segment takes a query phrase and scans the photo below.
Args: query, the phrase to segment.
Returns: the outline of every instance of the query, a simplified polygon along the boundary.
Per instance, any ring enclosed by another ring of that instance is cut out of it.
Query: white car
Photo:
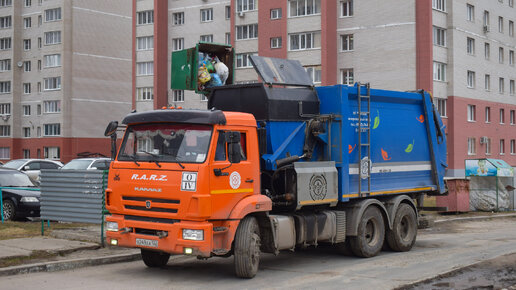
[[[45,159],[15,159],[17,160],[12,160],[3,165],[2,167],[7,168],[15,169],[22,172],[27,174],[30,178],[36,181],[39,181],[39,177],[42,169],[60,169],[63,165],[61,162],[53,160]]]
[[[111,162],[111,158],[77,158],[79,159],[74,159],[69,162],[60,169],[65,170],[69,169],[72,170],[108,170]]]

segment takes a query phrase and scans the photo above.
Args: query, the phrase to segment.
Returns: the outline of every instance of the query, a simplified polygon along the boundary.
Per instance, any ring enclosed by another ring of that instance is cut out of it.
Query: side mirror
[[[240,132],[226,132],[225,138],[228,145],[228,158],[231,164],[232,163],[240,163],[241,159],[241,149],[240,144],[241,136]]]
[[[26,165],[28,166],[25,166],[23,167],[23,171],[26,171],[30,170],[30,166]]]
[[[118,122],[116,121],[111,121],[107,126],[104,134],[106,137],[111,136],[115,134],[118,127]]]

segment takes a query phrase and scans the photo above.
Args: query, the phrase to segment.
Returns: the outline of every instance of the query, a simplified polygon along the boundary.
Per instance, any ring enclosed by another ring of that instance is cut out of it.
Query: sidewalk
[[[100,225],[68,229],[53,230],[50,236],[0,240],[0,276],[4,276],[45,271],[57,271],[105,264],[134,261],[141,259],[140,250],[108,246],[101,248],[100,243]],[[436,213],[425,213],[424,218],[430,227],[435,224],[444,222],[511,217],[516,217],[516,212],[508,213],[473,213],[440,215]]]

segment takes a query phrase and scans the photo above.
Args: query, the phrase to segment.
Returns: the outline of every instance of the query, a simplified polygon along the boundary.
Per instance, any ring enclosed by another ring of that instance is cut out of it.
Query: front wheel
[[[15,219],[16,217],[16,207],[13,201],[11,200],[5,199],[7,200],[3,200],[3,212],[4,220],[9,221],[11,221]]]
[[[408,251],[412,248],[416,240],[417,232],[417,217],[414,209],[408,204],[403,203],[398,206],[395,216],[392,230],[388,230],[386,236],[386,240],[389,246],[392,250],[401,252]]]
[[[372,257],[377,255],[382,248],[385,236],[385,230],[383,217],[379,209],[374,206],[369,206],[364,212],[358,225],[357,236],[350,237],[350,244],[353,254],[360,257]]]
[[[141,249],[141,253],[142,259],[146,266],[151,268],[162,267],[166,265],[169,259],[170,255],[171,254],[160,252],[143,249]]]
[[[256,274],[258,270],[260,257],[260,235],[258,223],[255,217],[246,217],[240,222],[235,236],[234,247],[234,259],[236,276],[242,278],[253,278]]]

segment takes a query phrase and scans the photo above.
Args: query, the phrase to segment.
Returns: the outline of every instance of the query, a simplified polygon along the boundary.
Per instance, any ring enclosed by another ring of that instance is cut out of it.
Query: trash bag
[[[210,73],[211,79],[211,80],[207,85],[206,83],[206,87],[211,87],[222,86],[222,82],[218,74],[214,73],[212,73],[211,75]]]
[[[204,84],[210,81],[211,80],[211,76],[205,66],[204,65],[200,67],[198,71],[198,80],[200,84]]]
[[[227,66],[216,57],[215,58],[215,63],[214,67],[216,72],[220,79],[221,83],[221,85],[225,85],[227,79],[229,75],[229,70]]]

